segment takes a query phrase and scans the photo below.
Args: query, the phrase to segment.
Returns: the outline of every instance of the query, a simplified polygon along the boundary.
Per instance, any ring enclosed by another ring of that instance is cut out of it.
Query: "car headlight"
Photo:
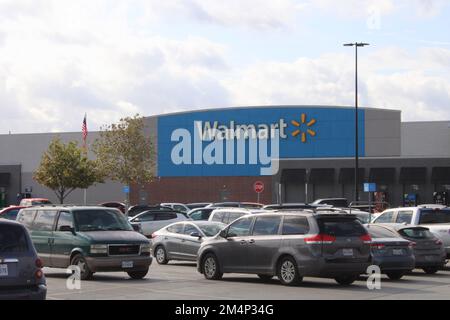
[[[150,253],[151,248],[151,244],[147,243],[148,244],[141,244],[141,253]]]
[[[105,244],[95,244],[90,246],[90,253],[93,254],[107,254],[108,246]]]

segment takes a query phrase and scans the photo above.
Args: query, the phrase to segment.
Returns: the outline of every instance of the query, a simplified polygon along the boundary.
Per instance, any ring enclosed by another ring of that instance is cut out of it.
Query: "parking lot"
[[[222,281],[209,281],[196,271],[195,264],[190,262],[171,262],[167,265],[161,266],[155,263],[151,267],[145,279],[141,280],[132,280],[124,273],[119,272],[107,273],[96,273],[93,280],[81,282],[81,290],[67,290],[66,285],[67,276],[64,269],[44,269],[47,278],[48,292],[47,299],[51,300],[70,299],[125,299],[148,300],[206,300],[210,299],[219,300],[249,299],[264,300],[295,299],[340,299],[344,300],[355,299],[449,299],[450,295],[450,263],[444,270],[432,275],[427,275],[421,270],[417,270],[398,281],[389,280],[385,275],[381,276],[381,290],[369,290],[366,285],[366,278],[362,277],[350,287],[343,287],[339,285],[332,279],[306,278],[300,286],[294,287],[282,286],[276,278],[267,283],[262,282],[256,275],[226,274]]]

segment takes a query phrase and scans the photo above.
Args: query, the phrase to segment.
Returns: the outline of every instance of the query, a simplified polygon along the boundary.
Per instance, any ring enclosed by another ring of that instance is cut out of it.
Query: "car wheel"
[[[290,257],[285,257],[279,262],[277,270],[277,275],[280,281],[283,285],[286,285],[291,286],[299,284],[302,280],[303,278],[299,276],[297,265],[294,259]]]
[[[80,280],[88,280],[92,278],[93,272],[90,270],[85,258],[80,254],[75,254],[71,261],[71,265],[73,265],[79,267],[80,271]]]
[[[219,269],[219,265],[217,257],[213,254],[209,253],[203,258],[202,263],[202,268],[201,268],[205,278],[209,280],[218,280],[222,278],[223,274],[224,273],[221,273]]]
[[[404,272],[396,271],[392,271],[394,272],[388,272],[386,273],[389,278],[389,279],[394,280],[399,280],[404,276]]]
[[[427,274],[434,274],[438,272],[439,268],[435,267],[426,267],[428,268],[423,268],[424,272]]]
[[[166,251],[163,246],[158,246],[155,250],[155,257],[158,264],[163,265],[167,264],[170,261],[167,259],[167,255]]]
[[[126,273],[133,279],[140,279],[144,278],[147,274],[149,270],[149,268],[145,269],[147,270],[133,271],[132,271]]]
[[[258,276],[261,280],[266,281],[270,281],[273,277],[272,275],[262,274],[258,274]]]
[[[357,275],[349,275],[345,276],[340,276],[335,278],[335,281],[339,284],[343,286],[348,286],[352,284],[358,277]]]

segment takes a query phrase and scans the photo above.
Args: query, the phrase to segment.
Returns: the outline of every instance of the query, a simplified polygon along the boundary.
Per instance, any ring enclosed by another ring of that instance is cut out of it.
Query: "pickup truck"
[[[422,205],[415,207],[411,207],[391,208],[384,211],[375,219],[374,218],[373,223],[400,223],[418,225],[426,227],[442,241],[446,250],[447,258],[450,258],[450,207],[439,205],[429,204],[431,205]]]

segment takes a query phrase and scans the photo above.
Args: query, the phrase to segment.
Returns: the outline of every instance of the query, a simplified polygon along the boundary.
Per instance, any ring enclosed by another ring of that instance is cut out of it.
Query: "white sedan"
[[[141,231],[145,236],[150,237],[156,231],[172,223],[180,221],[191,220],[182,213],[166,210],[154,210],[150,211],[145,211],[133,217],[129,217],[129,222],[133,225],[139,225]]]

